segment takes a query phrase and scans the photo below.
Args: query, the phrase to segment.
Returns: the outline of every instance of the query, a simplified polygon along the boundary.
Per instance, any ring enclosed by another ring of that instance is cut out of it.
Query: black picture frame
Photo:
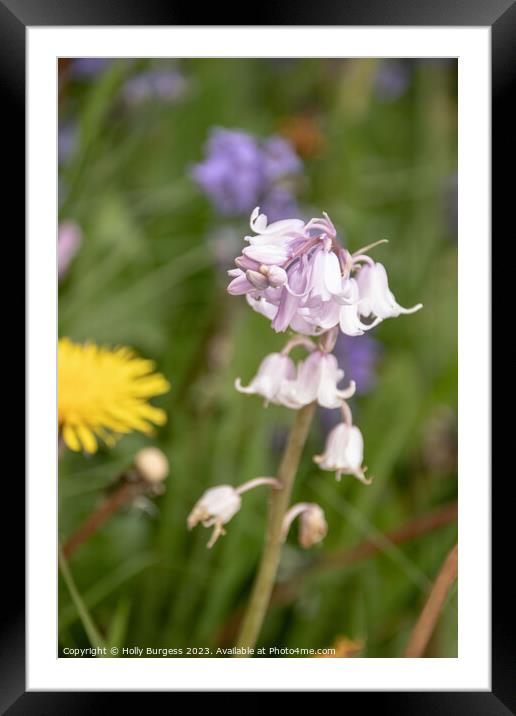
[[[17,217],[17,234],[21,233],[25,188],[25,46],[27,26],[96,25],[196,25],[201,11],[204,25],[347,25],[490,26],[492,31],[492,163],[494,192],[492,198],[493,234],[501,234],[504,221],[512,210],[514,187],[513,175],[514,169],[514,142],[509,139],[516,123],[511,101],[511,83],[516,69],[516,3],[512,0],[447,0],[361,0],[331,1],[261,4],[255,16],[246,18],[241,11],[224,12],[218,3],[202,8],[178,2],[107,0],[0,0],[0,89],[2,96],[3,135],[14,154],[9,166],[8,206],[10,215]],[[509,508],[503,484],[493,490],[493,541],[492,648],[492,691],[442,692],[375,692],[342,694],[348,707],[350,698],[367,699],[366,705],[399,714],[483,714],[494,716],[516,713],[516,680],[514,670],[514,641],[508,628],[509,616],[514,608],[505,581],[512,571],[507,563],[507,545],[511,544]],[[8,488],[9,512],[14,519],[10,525],[4,519],[3,566],[5,606],[0,613],[0,709],[3,714],[72,714],[101,713],[120,704],[121,693],[25,692],[24,535],[24,488],[21,475],[10,475]],[[504,283],[504,273],[510,269],[497,265],[497,286]],[[485,281],[487,266],[478,270]],[[501,444],[503,437],[499,431],[496,440]],[[140,696],[131,694],[132,704]],[[506,244],[515,241],[508,235]]]

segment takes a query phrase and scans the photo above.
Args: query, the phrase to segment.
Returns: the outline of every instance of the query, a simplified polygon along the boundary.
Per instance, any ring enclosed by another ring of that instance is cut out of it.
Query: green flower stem
[[[271,495],[268,519],[266,542],[248,606],[245,614],[236,646],[247,650],[255,647],[267,611],[276,576],[283,541],[282,536],[282,525],[284,516],[289,506],[293,486],[304,445],[306,441],[316,408],[315,402],[298,411],[276,476],[281,485],[281,489],[273,490]],[[249,654],[241,654],[245,657]]]
[[[91,645],[104,651],[106,647],[104,640],[94,623],[84,602],[81,597],[73,579],[66,560],[60,548],[59,550],[59,565],[62,575],[80,618]]]

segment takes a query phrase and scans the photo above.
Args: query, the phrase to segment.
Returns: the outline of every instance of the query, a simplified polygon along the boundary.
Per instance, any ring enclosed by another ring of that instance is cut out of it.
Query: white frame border
[[[406,690],[491,690],[490,585],[490,506],[489,383],[490,307],[489,284],[484,272],[490,265],[490,28],[364,27],[181,27],[93,27],[55,28],[27,28],[28,248],[28,387],[27,568],[27,690]],[[223,46],[225,57],[269,56],[274,57],[459,57],[459,522],[460,526],[459,655],[457,659],[380,659],[137,659],[76,659],[56,657],[57,630],[56,549],[56,442],[54,421],[49,419],[56,407],[56,263],[57,205],[56,156],[56,57],[63,56],[219,57]],[[254,56],[248,49],[267,49],[266,53]]]

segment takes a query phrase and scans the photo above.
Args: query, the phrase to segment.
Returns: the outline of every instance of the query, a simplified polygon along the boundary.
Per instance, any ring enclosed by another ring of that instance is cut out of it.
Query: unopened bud
[[[275,288],[282,286],[287,282],[287,274],[285,270],[279,266],[273,265],[269,267],[267,276],[269,281],[270,285]]]
[[[261,273],[253,270],[246,270],[246,276],[247,280],[258,290],[265,290],[269,285],[268,278]]]
[[[140,450],[136,455],[134,460],[134,464],[137,471],[147,482],[155,484],[160,483],[165,480],[169,473],[169,464],[167,458],[161,450],[155,447],[147,447]]]
[[[298,503],[289,509],[284,518],[282,527],[283,539],[286,539],[288,532],[293,521],[299,516],[299,542],[302,547],[306,549],[322,541],[326,535],[328,527],[325,517],[324,512],[320,506],[314,503]]]
[[[300,515],[299,530],[299,542],[302,547],[306,549],[322,541],[326,535],[328,528],[323,509],[315,503],[311,503],[305,511]]]

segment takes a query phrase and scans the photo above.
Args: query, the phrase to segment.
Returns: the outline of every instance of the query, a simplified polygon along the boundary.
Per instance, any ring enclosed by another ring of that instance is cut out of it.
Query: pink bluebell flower
[[[257,208],[252,212],[250,226],[256,235],[244,237],[249,244],[235,260],[237,268],[228,272],[232,279],[227,291],[234,295],[245,295],[252,308],[269,318],[275,331],[284,332],[289,328],[302,334],[318,336],[338,325],[345,335],[360,336],[386,318],[419,310],[421,303],[407,310],[398,304],[389,288],[385,268],[363,254],[370,246],[352,255],[338,242],[336,229],[328,216],[313,219],[306,223],[292,218],[268,224],[267,217]]]
[[[243,393],[261,395],[265,400],[265,404],[271,403],[280,404],[280,393],[284,382],[294,379],[296,372],[294,363],[289,356],[279,353],[271,353],[261,363],[257,374],[252,380],[248,386],[243,386],[239,377],[235,382],[235,386],[238,391]]]
[[[189,531],[200,523],[205,527],[215,527],[207,545],[209,549],[214,545],[218,538],[226,533],[224,527],[240,509],[242,504],[241,495],[250,490],[263,485],[269,485],[276,489],[281,489],[281,485],[275,477],[257,477],[235,488],[230,485],[220,485],[206,490],[187,517],[187,524]]]
[[[208,545],[209,549],[215,543],[219,536],[225,534],[224,526],[240,510],[242,501],[240,496],[234,487],[227,485],[220,485],[209,489],[205,492],[195,505],[187,519],[187,525],[190,530],[200,523],[205,527],[215,527]]]
[[[315,350],[303,361],[298,365],[297,374],[294,380],[287,380],[283,381],[277,396],[278,402],[292,409],[298,409],[315,401],[320,405],[327,408],[339,408],[344,400],[348,399],[355,393],[355,385],[352,380],[346,389],[339,389],[338,385],[344,376],[344,371],[339,368],[335,356],[320,350]]]
[[[57,249],[58,265],[58,276],[60,280],[67,274],[70,264],[81,246],[82,240],[82,233],[80,228],[75,222],[67,220],[60,223],[58,231],[58,245]]]
[[[365,478],[365,469],[362,464],[364,444],[362,435],[359,428],[346,422],[341,422],[328,434],[324,453],[313,458],[322,470],[335,471],[337,480],[340,481],[342,474],[351,474],[365,484],[371,484],[372,478]]]
[[[357,281],[359,292],[359,313],[366,318],[373,316],[377,322],[386,318],[398,316],[402,314],[410,314],[419,310],[423,304],[417,304],[410,308],[404,308],[397,303],[393,293],[389,290],[387,273],[383,264],[371,262],[370,264],[365,264],[358,272]]]

